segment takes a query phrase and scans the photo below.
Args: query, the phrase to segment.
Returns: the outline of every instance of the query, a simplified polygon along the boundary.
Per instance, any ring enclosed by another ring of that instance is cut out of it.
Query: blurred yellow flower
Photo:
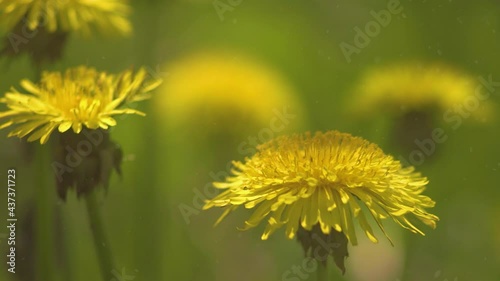
[[[359,114],[367,116],[377,112],[388,111],[394,113],[422,112],[431,109],[435,109],[439,112],[445,112],[449,110],[455,110],[456,106],[463,104],[469,98],[474,98],[479,83],[475,78],[463,73],[443,64],[432,64],[426,65],[415,63],[408,64],[398,64],[372,69],[366,73],[355,90],[351,108]],[[473,113],[477,118],[487,118],[491,113],[490,104],[486,103]]]
[[[55,127],[62,133],[72,128],[73,132],[77,134],[81,132],[83,126],[92,129],[108,129],[108,127],[116,125],[116,120],[111,116],[122,114],[133,114],[144,115],[144,113],[125,106],[133,102],[149,98],[149,92],[156,88],[161,82],[160,80],[147,81],[147,72],[142,68],[135,74],[129,69],[117,75],[113,75],[83,66],[67,69],[64,73],[56,72],[44,72],[39,83],[35,84],[26,79],[21,81],[21,86],[30,94],[23,94],[13,88],[2,98],[0,102],[6,104],[9,109],[0,113],[0,119],[11,118],[5,123],[0,125],[0,129],[12,126],[18,126],[9,133],[9,137],[15,136],[22,138],[30,134],[27,141],[34,141],[40,139],[40,143],[45,144]]]
[[[244,230],[257,226],[263,219],[268,218],[267,226],[261,238],[265,241],[276,229],[286,226],[286,235],[290,239],[295,236],[300,226],[309,232],[318,226],[323,234],[329,234],[333,230],[344,233],[352,245],[358,244],[353,221],[357,219],[363,231],[372,242],[378,241],[365,214],[371,215],[383,232],[382,219],[391,218],[402,227],[416,233],[424,234],[412,222],[418,220],[435,229],[438,217],[426,212],[425,208],[433,207],[435,202],[422,194],[428,182],[427,178],[423,177],[411,167],[403,168],[400,162],[385,154],[378,146],[358,137],[334,131],[323,133],[286,136],[279,137],[258,147],[258,153],[242,162],[234,162],[233,176],[227,178],[225,182],[215,182],[214,186],[225,191],[207,202],[203,209],[214,207],[225,207],[225,211],[217,223],[232,211],[243,205],[247,209],[257,208],[245,223]]]
[[[25,23],[29,30],[34,30],[42,26],[50,32],[63,31],[65,32],[74,31],[87,35],[91,34],[92,28],[108,35],[115,34],[127,35],[131,33],[132,27],[127,17],[130,12],[130,8],[125,0],[0,0],[0,26],[5,26],[8,30],[12,29],[21,22],[25,18]]]
[[[159,101],[155,103],[159,112],[166,115],[167,122],[174,126],[180,126],[191,125],[201,120],[205,124],[225,124],[230,128],[235,127],[235,120],[248,126],[255,125],[262,126],[268,124],[276,110],[281,111],[285,108],[295,114],[300,113],[301,109],[292,89],[279,74],[248,58],[226,53],[208,52],[195,54],[168,65],[165,69],[168,74],[160,91],[162,95],[158,95]]]

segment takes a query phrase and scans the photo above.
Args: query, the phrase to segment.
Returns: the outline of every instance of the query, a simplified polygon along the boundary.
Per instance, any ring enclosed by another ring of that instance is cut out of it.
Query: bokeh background
[[[132,1],[134,35],[127,39],[70,37],[62,60],[46,68],[56,70],[84,64],[115,73],[129,67],[144,65],[152,76],[164,77],[166,82],[177,74],[169,65],[195,54],[210,52],[222,53],[236,61],[250,61],[274,73],[287,88],[296,107],[295,116],[280,134],[322,130],[339,130],[366,138],[397,157],[408,155],[390,140],[395,123],[394,116],[383,111],[363,121],[352,116],[347,109],[366,70],[392,63],[419,62],[437,62],[449,65],[473,76],[500,81],[500,3],[490,0],[468,1],[399,1],[403,12],[392,15],[390,22],[372,37],[369,43],[347,59],[340,46],[343,42],[353,45],[357,27],[364,29],[374,18],[371,12],[386,9],[391,1],[264,1],[230,0]],[[232,160],[243,160],[247,155],[238,146],[268,127],[266,123],[252,123],[251,117],[242,118],[231,106],[210,110],[211,103],[206,101],[186,123],[172,125],[168,95],[176,95],[166,86],[138,107],[148,113],[146,119],[134,116],[121,119],[111,135],[124,149],[123,177],[113,176],[108,192],[100,197],[105,224],[117,265],[116,280],[313,280],[314,274],[288,274],[296,266],[301,266],[304,257],[299,243],[288,240],[280,230],[267,241],[260,241],[261,227],[243,232],[237,229],[248,215],[243,209],[233,214],[216,228],[212,227],[221,210],[200,211],[204,199],[213,196],[213,191],[206,186],[227,171],[227,164]],[[331,280],[410,281],[433,280],[500,280],[500,147],[500,123],[493,117],[483,122],[465,122],[455,130],[437,114],[431,126],[443,128],[449,138],[436,146],[436,152],[416,168],[431,180],[426,193],[438,203],[432,212],[441,217],[436,230],[425,229],[425,238],[403,230],[388,221],[386,226],[395,243],[394,248],[383,239],[376,246],[366,242],[351,248],[345,277],[330,263]],[[72,192],[66,202],[58,201],[55,188],[51,200],[54,207],[55,234],[47,243],[57,248],[53,269],[56,280],[99,280],[99,270],[83,202]],[[30,151],[17,139],[6,138],[8,131],[2,130],[0,134],[0,175],[6,179],[7,168],[17,168],[17,206],[18,220],[17,239],[19,244],[17,272],[14,276],[3,269],[0,273],[0,280],[34,280],[37,261],[33,252],[34,204],[38,182]],[[13,60],[0,58],[0,94],[17,85],[22,78],[35,78],[35,71],[27,57]],[[254,76],[242,77],[227,71],[227,80],[250,84]],[[0,189],[1,220],[6,218],[6,186]],[[495,106],[500,100],[500,85],[496,85],[487,102]],[[195,84],[212,73],[209,66],[206,73],[198,72],[186,84]],[[6,254],[6,227],[0,233],[0,251]],[[250,99],[247,106],[257,108],[263,101]],[[236,63],[245,69],[246,63]],[[237,96],[237,91],[226,95]]]

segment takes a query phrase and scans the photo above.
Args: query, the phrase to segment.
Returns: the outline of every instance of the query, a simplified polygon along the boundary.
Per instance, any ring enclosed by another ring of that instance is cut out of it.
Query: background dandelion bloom
[[[0,0],[0,25],[8,29],[12,29],[26,17],[26,25],[30,30],[34,30],[42,26],[49,32],[64,31],[64,32],[75,31],[83,34],[88,35],[94,30],[107,34],[116,34],[127,35],[131,33],[132,27],[127,17],[131,11],[125,0],[26,0]]]
[[[361,115],[369,116],[375,113],[388,110],[394,113],[407,113],[413,111],[425,111],[431,109],[444,112],[464,103],[467,99],[475,95],[479,83],[475,78],[443,64],[427,64],[410,63],[408,64],[396,64],[372,69],[365,74],[355,91],[355,96],[351,99],[353,111]],[[473,113],[476,117],[485,118],[491,114],[490,104],[486,103]]]
[[[352,245],[358,244],[353,221],[357,219],[363,231],[372,242],[378,242],[365,214],[371,215],[383,232],[382,219],[390,218],[403,227],[415,233],[424,234],[411,222],[417,220],[435,229],[438,217],[426,212],[425,208],[433,207],[435,203],[429,197],[422,195],[428,180],[415,172],[413,167],[403,168],[400,162],[385,154],[378,146],[358,137],[335,131],[323,133],[287,136],[279,137],[258,147],[258,153],[242,162],[234,162],[233,176],[214,184],[217,188],[224,189],[222,193],[207,202],[204,210],[215,206],[226,208],[218,223],[230,212],[241,206],[249,209],[256,208],[252,215],[245,223],[244,229],[255,227],[264,219],[268,218],[268,224],[262,236],[264,240],[281,226],[286,227],[286,236],[291,239],[295,236],[299,226],[310,231],[319,224],[322,233],[328,234],[333,230],[344,233]]]
[[[95,69],[84,66],[67,69],[64,73],[56,72],[44,72],[39,83],[35,84],[28,80],[21,80],[21,86],[30,94],[24,94],[12,88],[0,101],[8,106],[8,110],[0,113],[0,119],[11,118],[5,123],[0,125],[0,129],[12,126],[18,126],[9,133],[9,137],[16,136],[22,138],[30,134],[27,141],[34,141],[40,139],[40,143],[45,144],[56,127],[61,134],[71,129],[77,134],[81,132],[84,125],[89,129],[108,129],[108,127],[116,125],[116,121],[112,116],[122,114],[132,114],[145,115],[140,111],[127,107],[130,103],[150,98],[149,92],[156,88],[162,82],[158,80],[147,81],[147,72],[141,68],[135,75],[132,70],[127,70],[117,75],[99,72]]]
[[[243,122],[247,125],[268,126],[276,110],[282,111],[285,107],[295,114],[300,113],[301,107],[292,89],[279,74],[248,58],[221,52],[206,52],[192,55],[168,65],[165,69],[168,74],[158,96],[159,100],[156,104],[159,112],[166,115],[167,121],[174,126],[200,124],[200,120],[206,124],[227,124],[226,127],[235,129],[235,122]]]

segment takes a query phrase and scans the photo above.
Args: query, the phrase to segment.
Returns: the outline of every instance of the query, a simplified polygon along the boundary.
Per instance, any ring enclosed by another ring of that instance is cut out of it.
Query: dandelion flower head
[[[257,226],[266,218],[268,222],[261,239],[266,239],[276,230],[284,226],[287,238],[293,239],[300,227],[310,231],[319,224],[322,234],[328,234],[333,230],[344,233],[352,245],[357,245],[357,237],[353,221],[357,221],[368,238],[374,242],[378,241],[370,224],[369,217],[385,232],[382,223],[384,219],[390,218],[404,228],[416,233],[424,234],[414,223],[419,221],[435,229],[438,218],[424,210],[435,205],[434,201],[422,194],[428,182],[427,178],[416,172],[413,167],[402,167],[401,163],[383,152],[378,146],[358,137],[335,131],[323,133],[281,136],[258,147],[258,153],[242,162],[233,162],[234,168],[230,177],[224,182],[214,182],[215,187],[221,189],[222,193],[206,202],[204,208],[221,207],[226,209],[217,224],[232,211],[243,205],[247,209],[254,209],[253,213],[245,223],[244,230]]]
[[[93,30],[109,35],[117,34],[124,35],[130,34],[132,29],[131,24],[128,19],[130,12],[130,8],[125,0],[0,0],[0,25],[9,30],[13,29],[17,25],[22,21],[24,21],[29,30],[34,30],[42,26],[50,32],[62,31],[65,32],[74,31],[86,35],[91,34]]]
[[[95,69],[84,66],[74,68],[70,68],[63,73],[57,72],[43,72],[40,83],[36,84],[26,79],[21,81],[21,85],[27,93],[23,93],[13,88],[0,99],[0,103],[4,103],[9,108],[5,111],[0,111],[0,119],[9,119],[4,123],[0,125],[0,129],[14,126],[15,128],[9,133],[9,137],[15,136],[22,138],[30,134],[27,141],[34,141],[39,139],[41,144],[45,144],[56,127],[61,134],[71,129],[77,134],[81,132],[84,126],[89,129],[107,129],[117,123],[113,116],[123,114],[131,114],[144,115],[144,113],[130,107],[131,103],[150,98],[150,92],[160,84],[161,80],[148,80],[146,71],[142,68],[135,73],[131,70],[127,70],[117,75],[109,74],[105,72],[99,72]]]
[[[439,112],[444,112],[464,103],[467,98],[475,95],[478,84],[475,78],[443,64],[432,64],[426,65],[415,63],[408,64],[397,64],[369,70],[359,84],[352,101],[352,107],[354,111],[362,115],[366,115],[383,110],[388,110],[394,113],[405,113],[415,111],[424,111],[430,109],[435,109]],[[487,118],[491,110],[486,103],[475,112],[476,117]]]
[[[166,114],[167,122],[175,126],[193,124],[193,120],[202,120],[207,123],[227,124],[234,127],[235,121],[249,121],[246,125],[253,122],[259,126],[268,125],[275,111],[288,107],[290,111],[300,114],[301,108],[291,88],[279,74],[252,60],[244,57],[222,52],[205,52],[192,55],[175,62],[166,67],[167,76],[158,96],[159,100],[156,104],[160,112]]]

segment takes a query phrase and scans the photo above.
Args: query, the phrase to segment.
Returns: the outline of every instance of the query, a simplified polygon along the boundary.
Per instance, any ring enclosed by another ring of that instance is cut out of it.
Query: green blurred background
[[[212,1],[132,1],[134,36],[126,39],[93,38],[88,40],[71,35],[62,61],[46,68],[57,70],[84,64],[115,73],[131,66],[145,65],[151,75],[169,75],[161,67],[183,56],[208,49],[231,50],[257,59],[286,78],[297,93],[305,108],[300,126],[291,126],[289,132],[336,130],[352,133],[377,143],[388,153],[400,155],[400,151],[389,144],[388,128],[392,126],[390,116],[374,116],[373,120],[361,122],[345,116],[345,107],[357,82],[367,68],[402,61],[445,62],[475,76],[491,77],[500,82],[500,4],[496,1],[400,1],[404,12],[392,16],[391,22],[372,38],[370,43],[347,61],[339,46],[343,41],[353,45],[356,27],[362,28],[374,18],[369,12],[387,9],[386,1],[217,1],[231,8],[222,14],[218,13]],[[209,137],[197,135],[197,128],[183,127],[173,131],[164,125],[165,116],[153,110],[154,98],[138,106],[149,114],[145,119],[134,116],[120,119],[111,136],[124,149],[123,177],[113,176],[109,190],[101,199],[105,223],[116,262],[116,280],[308,280],[285,278],[284,273],[303,262],[303,254],[299,244],[289,240],[279,231],[267,241],[260,241],[261,227],[243,232],[237,230],[249,213],[241,210],[231,215],[218,228],[211,228],[221,210],[200,211],[193,206],[203,201],[195,189],[203,193],[205,186],[214,180],[209,174],[224,171],[229,160],[243,160],[237,145],[260,131],[251,128],[222,144]],[[445,143],[437,145],[435,157],[416,168],[431,180],[426,193],[438,203],[432,211],[440,217],[437,230],[425,229],[426,236],[422,237],[400,229],[388,221],[388,231],[395,241],[393,248],[385,240],[376,245],[364,243],[350,250],[345,277],[330,263],[331,280],[440,280],[500,280],[500,129],[498,121],[481,124],[467,122],[455,131],[440,119],[435,124],[446,131],[449,137]],[[55,189],[53,193],[55,230],[52,245],[57,248],[53,269],[57,280],[99,280],[100,275],[83,202],[72,192],[66,202],[57,201]],[[18,253],[18,272],[14,275],[2,270],[0,280],[33,280],[34,259],[33,218],[37,167],[29,163],[18,139],[6,139],[7,129],[0,132],[0,175],[6,179],[7,168],[17,168],[17,211],[19,218],[16,240],[26,249]],[[4,92],[24,78],[35,78],[35,72],[27,57],[13,60],[0,59],[0,93]],[[194,208],[188,223],[182,213],[186,206]],[[2,253],[7,249],[4,227],[0,241]],[[488,101],[498,104],[500,87]],[[0,202],[6,202],[6,187],[0,189]],[[233,127],[246,127],[235,119]],[[5,221],[7,211],[1,211],[1,219]]]

